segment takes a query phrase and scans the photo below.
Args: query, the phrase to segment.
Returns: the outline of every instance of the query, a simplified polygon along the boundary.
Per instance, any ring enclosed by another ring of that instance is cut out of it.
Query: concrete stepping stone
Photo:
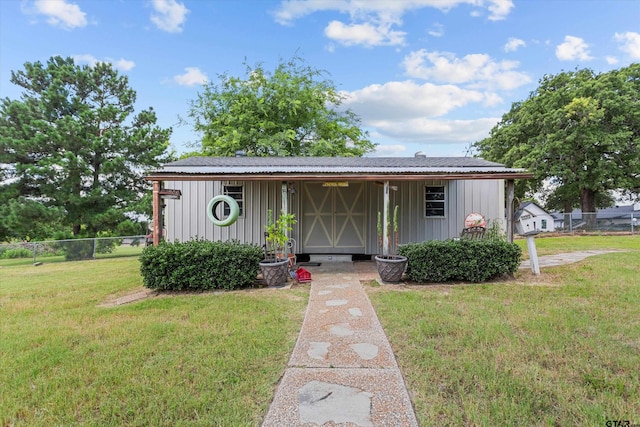
[[[329,332],[333,335],[334,335],[342,337],[350,336],[354,334],[354,331],[349,328],[349,324],[347,323],[342,323],[340,324],[334,325],[329,328]]]
[[[349,308],[348,311],[352,316],[357,317],[361,317],[363,314],[360,308],[355,307],[353,308]]]
[[[376,345],[369,343],[356,343],[349,346],[357,353],[359,357],[365,360],[369,360],[373,359],[378,355],[379,347]]]
[[[326,305],[332,307],[345,305],[349,302],[346,300],[341,299],[339,300],[330,300],[326,301]]]
[[[301,423],[312,423],[322,425],[329,422],[338,423],[352,423],[359,426],[373,426],[371,419],[371,400],[372,394],[357,388],[318,381],[311,381],[299,389],[299,415]]]
[[[309,342],[309,348],[307,351],[307,353],[311,358],[319,360],[325,360],[328,353],[328,350],[331,344],[327,342]]]

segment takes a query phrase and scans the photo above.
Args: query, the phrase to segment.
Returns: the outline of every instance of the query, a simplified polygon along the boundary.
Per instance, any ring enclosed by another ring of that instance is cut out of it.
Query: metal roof
[[[401,175],[405,176],[478,174],[501,175],[528,175],[521,178],[528,178],[530,174],[523,169],[508,168],[501,164],[478,158],[464,157],[189,157],[166,165],[160,169],[149,174],[148,178],[153,180],[168,179],[172,176],[190,176],[195,178],[199,176],[235,176],[254,177],[261,176],[270,177],[293,174],[299,177],[308,176],[366,176]]]

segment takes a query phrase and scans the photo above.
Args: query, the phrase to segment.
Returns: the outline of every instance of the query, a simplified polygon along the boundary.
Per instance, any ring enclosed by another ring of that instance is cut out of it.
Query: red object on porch
[[[298,282],[310,282],[311,280],[311,273],[307,270],[301,267],[296,270],[296,278]]]

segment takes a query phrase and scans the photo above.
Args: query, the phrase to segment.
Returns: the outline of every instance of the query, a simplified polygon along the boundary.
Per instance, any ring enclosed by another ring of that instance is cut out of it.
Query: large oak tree
[[[194,128],[203,135],[201,154],[219,156],[232,156],[238,151],[243,151],[250,156],[360,156],[373,150],[375,145],[367,139],[367,133],[360,128],[360,120],[352,111],[339,109],[343,98],[332,82],[324,77],[325,73],[309,66],[298,56],[286,61],[281,61],[273,72],[267,70],[260,64],[253,67],[246,64],[246,75],[242,78],[223,74],[218,76],[219,83],[210,82],[191,104],[190,115],[194,121]]]
[[[567,212],[578,206],[585,212],[594,212],[596,208],[611,202],[610,190],[622,190],[637,194],[640,190],[640,64],[633,64],[628,67],[600,74],[585,69],[545,76],[538,87],[526,100],[513,104],[511,109],[491,131],[490,137],[475,143],[480,155],[487,159],[502,162],[510,166],[527,168],[535,174],[535,178],[530,184],[533,191],[540,190],[544,181],[555,183],[555,189],[549,197],[550,207],[561,207]]]
[[[62,213],[63,224],[71,229],[74,235],[83,234],[91,236],[103,230],[113,230],[149,186],[142,177],[145,169],[155,167],[165,160],[171,129],[162,129],[156,125],[156,115],[151,107],[134,115],[136,93],[129,85],[127,77],[120,75],[109,63],[98,63],[93,66],[75,64],[72,58],[52,57],[46,64],[25,62],[24,69],[11,74],[11,82],[23,90],[20,99],[14,100],[7,98],[0,100],[0,166],[4,180],[0,184],[0,196],[29,201],[27,208],[36,215],[46,212],[34,206],[36,202]],[[11,205],[15,213],[20,207]]]

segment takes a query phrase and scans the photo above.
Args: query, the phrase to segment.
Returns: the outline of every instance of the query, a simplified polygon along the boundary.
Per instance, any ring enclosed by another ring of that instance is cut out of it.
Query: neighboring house
[[[517,211],[515,220],[524,219],[523,223],[527,229],[526,231],[530,232],[534,231],[541,232],[550,232],[555,230],[555,220],[553,216],[533,201],[522,202]]]
[[[637,203],[633,205],[623,205],[600,209],[596,209],[595,215],[596,219],[596,229],[614,230],[618,229],[623,230],[628,230],[632,225],[637,228],[640,215],[640,204]],[[556,212],[552,213],[555,222],[556,228],[577,229],[584,228],[587,224],[587,216],[595,214],[593,213],[584,213],[579,209],[575,209],[570,213]]]
[[[481,213],[489,220],[505,218],[505,206],[513,206],[513,187],[515,179],[530,178],[532,173],[476,158],[431,158],[420,156],[407,158],[351,157],[239,157],[223,158],[209,157],[192,157],[168,164],[146,177],[154,183],[154,217],[155,231],[166,227],[167,241],[185,241],[196,237],[211,240],[236,240],[260,245],[264,244],[264,229],[269,208],[277,215],[282,210],[296,214],[297,223],[291,233],[296,253],[319,254],[375,254],[380,252],[376,227],[378,212],[385,212],[384,207],[399,205],[399,243],[458,237],[464,225],[465,216],[472,212]],[[234,197],[240,206],[239,219],[229,227],[215,226],[207,217],[207,205],[213,197],[224,194]],[[161,234],[154,232],[154,243],[159,242]],[[505,205],[505,182],[507,182],[507,200]],[[171,198],[162,199],[164,193]]]

